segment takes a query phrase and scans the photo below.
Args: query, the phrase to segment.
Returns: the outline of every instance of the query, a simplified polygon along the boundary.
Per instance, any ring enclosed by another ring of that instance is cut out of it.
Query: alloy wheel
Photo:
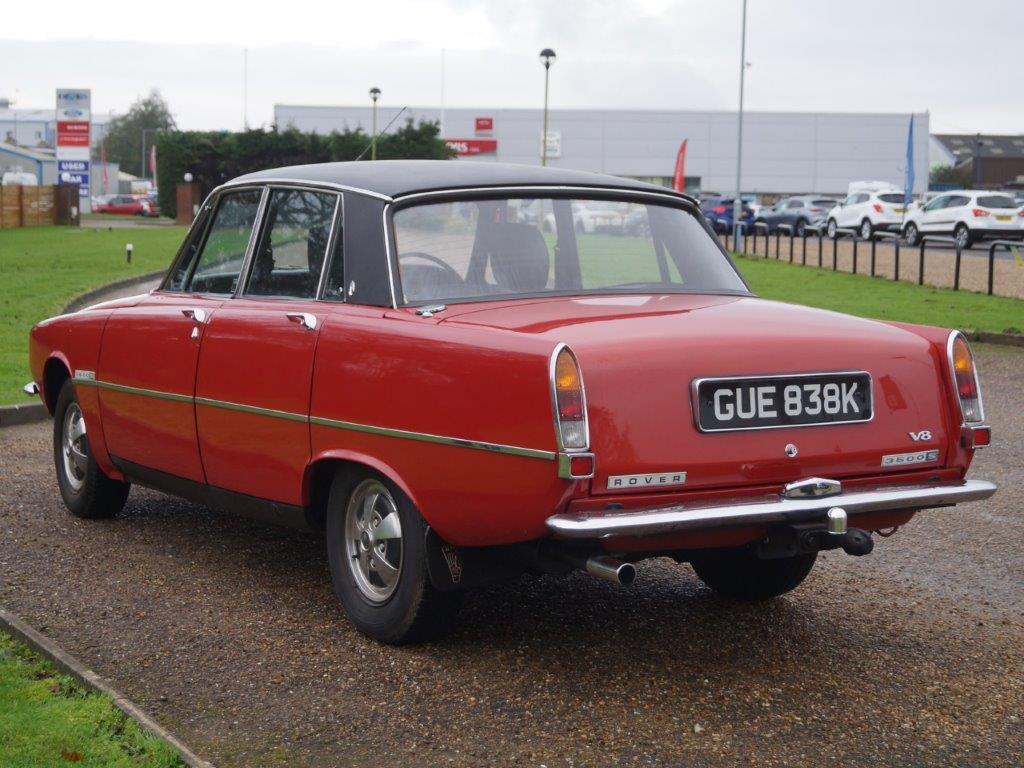
[[[79,492],[85,483],[88,461],[88,447],[85,422],[80,408],[77,403],[72,402],[65,411],[62,430],[62,464],[65,477],[73,491]]]
[[[345,524],[345,541],[348,566],[360,594],[371,603],[380,604],[390,599],[398,585],[403,563],[402,529],[399,511],[389,489],[380,480],[368,479],[363,481],[353,490],[346,509]]]

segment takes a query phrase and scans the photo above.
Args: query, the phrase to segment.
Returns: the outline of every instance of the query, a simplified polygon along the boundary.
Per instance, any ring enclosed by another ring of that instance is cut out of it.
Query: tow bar
[[[848,515],[842,507],[834,507],[828,510],[825,524],[817,523],[792,524],[771,529],[765,538],[758,545],[758,556],[764,559],[790,557],[797,554],[808,553],[841,548],[848,554],[855,556],[868,555],[873,549],[874,543],[870,533],[862,529],[847,526]]]

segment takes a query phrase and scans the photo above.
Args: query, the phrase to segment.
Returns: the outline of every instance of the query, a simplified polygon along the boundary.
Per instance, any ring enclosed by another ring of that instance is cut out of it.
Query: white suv
[[[849,228],[856,229],[863,240],[871,239],[876,230],[899,231],[903,224],[905,211],[903,191],[891,189],[874,191],[866,190],[851,192],[845,199],[830,210],[826,225],[828,237],[835,239],[838,228]]]
[[[922,234],[952,235],[961,248],[969,248],[972,243],[983,238],[1009,238],[1018,239],[1024,237],[1024,209],[1011,194],[979,190],[959,190],[940,195],[922,207],[912,209],[907,215],[903,233],[908,244],[915,245]]]

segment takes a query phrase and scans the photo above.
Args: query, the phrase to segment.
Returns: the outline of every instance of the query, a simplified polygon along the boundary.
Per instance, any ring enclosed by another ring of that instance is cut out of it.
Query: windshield
[[[718,245],[694,215],[682,209],[653,204],[596,199],[542,198],[494,198],[478,200],[459,200],[401,208],[393,214],[393,223],[404,304],[551,294],[610,293],[749,292]]]

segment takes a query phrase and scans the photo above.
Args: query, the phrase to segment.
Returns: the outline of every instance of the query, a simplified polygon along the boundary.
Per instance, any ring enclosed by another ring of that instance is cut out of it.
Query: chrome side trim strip
[[[233,411],[265,416],[304,423],[308,422],[308,417],[302,414],[225,401],[196,396],[192,399],[196,405],[219,408]]]
[[[392,201],[392,197],[374,191],[333,182],[304,179],[274,178],[252,178],[248,179],[238,179],[226,182],[213,190],[210,196],[222,190],[236,187],[255,186],[277,186],[288,187],[317,188],[335,191],[356,193],[385,201]]]
[[[311,424],[377,435],[415,440],[425,442],[448,445],[552,461],[556,460],[558,456],[557,452],[445,436],[361,424],[313,416],[309,418]]]
[[[406,439],[550,461],[558,460],[558,452],[412,431],[368,425],[237,403],[202,397],[165,392],[96,380],[76,378],[76,383],[123,393],[168,400],[224,409],[239,412],[357,432]]]
[[[76,374],[75,381],[76,385],[86,385],[118,392],[137,395],[178,402],[193,403],[193,397],[189,395],[146,389],[91,379],[79,378]]]
[[[993,495],[997,489],[993,483],[981,480],[968,480],[930,485],[881,486],[817,499],[787,499],[776,496],[763,496],[761,502],[737,499],[714,503],[700,503],[622,511],[607,511],[564,513],[549,517],[546,522],[550,531],[558,537],[574,539],[594,539],[615,536],[644,536],[668,534],[737,525],[757,525],[790,521],[824,519],[830,507],[840,507],[851,515],[869,512],[930,508],[986,499]]]

